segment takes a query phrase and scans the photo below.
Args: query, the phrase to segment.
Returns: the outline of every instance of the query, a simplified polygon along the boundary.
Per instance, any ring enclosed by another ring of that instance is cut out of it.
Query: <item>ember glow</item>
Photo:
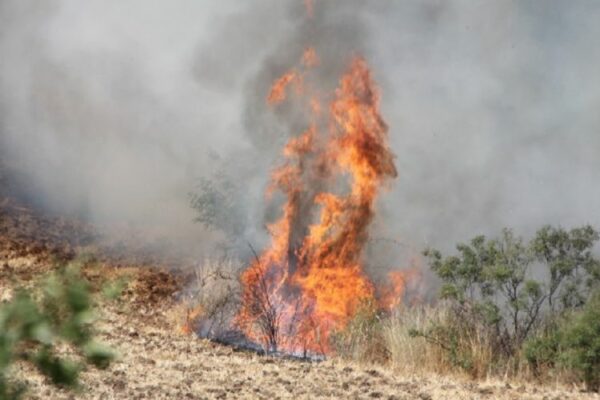
[[[340,80],[337,89],[329,97],[319,96],[318,88],[311,87],[311,70],[319,67],[319,59],[314,48],[308,48],[301,57],[300,68],[291,70],[275,81],[266,102],[275,109],[284,101],[294,101],[302,106],[307,116],[306,130],[288,141],[283,150],[284,163],[273,171],[267,197],[279,192],[285,196],[280,219],[268,226],[272,244],[255,259],[242,275],[242,304],[235,323],[250,339],[264,344],[267,349],[273,351],[324,353],[330,351],[329,337],[332,331],[343,328],[352,317],[361,303],[376,300],[376,289],[364,271],[363,251],[368,238],[368,228],[374,217],[376,199],[384,184],[397,175],[393,155],[388,145],[387,126],[379,112],[379,94],[366,61],[358,56],[353,60]],[[395,294],[402,295],[404,281],[399,272],[384,299],[384,307],[389,307]]]

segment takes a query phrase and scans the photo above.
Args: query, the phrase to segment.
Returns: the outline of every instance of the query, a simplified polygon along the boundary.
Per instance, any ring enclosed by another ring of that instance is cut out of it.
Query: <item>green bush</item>
[[[89,285],[80,275],[79,268],[75,265],[69,265],[50,275],[37,288],[30,290],[19,289],[12,300],[0,306],[0,400],[18,398],[25,392],[25,384],[14,380],[10,375],[10,367],[15,362],[22,361],[33,365],[54,384],[71,388],[77,388],[79,374],[86,362],[100,368],[106,368],[114,357],[112,350],[95,341],[91,327],[94,321],[93,303]],[[56,347],[61,344],[68,344],[85,362],[76,361],[76,359],[57,356]]]
[[[540,377],[542,372],[554,369],[560,362],[559,357],[561,353],[562,337],[562,327],[554,324],[543,332],[527,340],[523,346],[523,354],[533,373],[536,377]]]
[[[567,365],[581,374],[585,382],[588,389],[592,391],[600,391],[600,292],[597,292],[585,306],[583,310],[575,315],[570,323],[565,326],[562,342],[563,348],[565,351],[563,355],[564,361]]]
[[[565,319],[585,306],[589,315],[591,293],[600,285],[600,262],[594,255],[594,247],[600,236],[591,226],[585,226],[569,230],[545,226],[528,243],[505,228],[499,237],[490,239],[478,235],[468,243],[457,245],[458,254],[444,257],[441,252],[431,249],[424,251],[431,268],[442,281],[441,297],[453,305],[450,309],[457,324],[437,325],[414,332],[415,336],[422,337],[446,351],[452,364],[473,373],[473,360],[482,359],[480,349],[472,354],[472,337],[477,337],[476,342],[490,346],[492,364],[487,370],[500,368],[517,373],[526,360],[536,375],[544,368],[564,367],[560,350],[572,346],[585,350],[572,352],[571,365],[581,370],[588,382],[592,369],[586,372],[582,369],[584,364],[597,366],[594,356],[591,322],[578,322],[579,330],[564,330],[572,324],[564,323]]]

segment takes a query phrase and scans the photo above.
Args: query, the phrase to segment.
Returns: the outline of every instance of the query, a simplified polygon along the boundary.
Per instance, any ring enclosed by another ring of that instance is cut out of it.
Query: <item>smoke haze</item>
[[[364,54],[382,90],[382,113],[390,128],[390,138],[400,175],[381,200],[376,234],[418,247],[430,245],[446,248],[479,233],[492,234],[507,225],[526,235],[546,223],[571,226],[588,222],[600,227],[600,134],[600,78],[596,70],[600,57],[600,5],[593,1],[382,1],[315,0],[315,18],[307,21],[302,0],[149,2],[145,1],[0,0],[0,159],[23,180],[23,192],[36,203],[52,211],[85,217],[95,222],[143,223],[171,235],[186,237],[203,251],[210,251],[211,236],[195,223],[188,196],[199,178],[221,171],[234,178],[247,220],[243,236],[262,244],[266,238],[263,225],[278,209],[265,208],[263,194],[270,169],[276,164],[285,138],[306,128],[294,109],[269,110],[264,101],[272,80],[296,64],[305,46],[314,44],[322,63],[319,79],[325,91],[335,86],[339,75],[354,54]]]

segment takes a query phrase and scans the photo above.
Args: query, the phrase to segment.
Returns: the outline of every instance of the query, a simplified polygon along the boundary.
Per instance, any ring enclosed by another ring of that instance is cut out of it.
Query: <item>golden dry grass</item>
[[[438,310],[425,310],[421,313],[400,313],[388,321],[382,321],[382,343],[390,349],[391,364],[376,366],[333,358],[319,364],[233,351],[234,349],[178,333],[183,316],[181,303],[177,303],[175,294],[181,290],[178,279],[166,272],[142,265],[124,267],[105,262],[87,264],[82,271],[92,283],[122,277],[128,278],[128,287],[118,304],[100,303],[103,320],[97,326],[100,340],[114,347],[119,353],[119,359],[104,372],[89,367],[82,375],[81,392],[74,393],[53,387],[27,365],[18,364],[12,372],[30,384],[26,399],[271,399],[480,399],[600,399],[599,395],[583,393],[576,387],[507,382],[500,380],[474,380],[442,374],[445,370],[443,356],[419,340],[409,340],[407,326],[424,324],[428,317],[445,318]],[[26,226],[44,229],[52,222],[15,224],[7,217],[21,219],[20,214],[0,214],[0,301],[10,301],[15,285],[28,285],[37,277],[52,269],[51,259],[56,255],[67,257],[72,251],[71,244],[52,241],[43,248],[32,242],[37,236],[17,237],[12,234]],[[51,235],[40,235],[46,242]]]
[[[318,363],[305,362],[260,356],[252,353],[236,352],[230,348],[176,333],[173,327],[156,323],[165,318],[169,311],[163,307],[131,309],[124,312],[121,307],[109,307],[104,310],[105,319],[99,328],[101,339],[120,351],[119,360],[106,371],[88,370],[82,376],[82,391],[76,398],[89,399],[219,399],[369,399],[373,398],[392,399],[545,399],[599,398],[567,387],[543,387],[527,384],[510,384],[500,381],[475,381],[431,374],[408,374],[400,369],[369,366],[333,359]],[[32,399],[70,399],[71,393],[49,386],[36,374],[22,368],[18,373],[26,377],[31,385],[28,397]]]

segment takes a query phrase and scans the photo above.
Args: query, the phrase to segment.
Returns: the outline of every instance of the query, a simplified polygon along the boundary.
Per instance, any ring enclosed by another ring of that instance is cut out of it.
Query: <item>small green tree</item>
[[[548,273],[547,302],[552,314],[563,310],[575,308],[583,305],[591,292],[600,282],[600,261],[593,254],[594,243],[599,240],[600,236],[598,232],[590,226],[575,228],[569,231],[549,226],[545,226],[539,230],[531,243],[531,248],[536,259],[544,265]]]
[[[482,326],[486,327],[494,354],[508,358],[516,355],[527,341],[525,352],[528,359],[545,364],[554,362],[549,359],[557,355],[559,338],[553,333],[557,328],[557,321],[566,313],[579,308],[586,303],[592,290],[598,286],[600,281],[600,261],[594,257],[593,249],[600,236],[591,226],[585,226],[568,231],[547,226],[539,230],[533,239],[527,243],[506,228],[498,238],[487,239],[483,236],[477,236],[467,244],[460,244],[456,247],[459,254],[445,257],[439,251],[431,249],[425,251],[432,269],[442,280],[441,297],[452,302],[455,318],[465,327],[458,332],[482,331]],[[429,332],[414,332],[419,336],[441,338],[431,333],[440,332],[440,326]],[[454,352],[460,351],[444,342],[435,339]],[[530,340],[537,335],[539,340]]]
[[[504,229],[500,238],[488,240],[483,236],[477,236],[468,244],[460,244],[456,247],[460,255],[443,258],[440,252],[435,250],[426,250],[425,255],[429,257],[431,268],[443,281],[441,294],[443,298],[454,300],[461,307],[455,307],[457,315],[462,318],[469,313],[468,320],[482,323],[489,326],[495,332],[498,349],[509,355],[517,349],[539,321],[540,310],[545,298],[541,285],[530,277],[529,273],[533,259],[532,254],[521,238],[515,237],[511,230]]]
[[[78,384],[78,376],[84,364],[73,359],[57,356],[56,346],[62,343],[69,344],[88,363],[100,368],[106,368],[114,357],[112,350],[96,341],[93,334],[92,325],[95,320],[92,299],[88,283],[81,276],[77,266],[71,265],[50,275],[43,281],[40,291],[19,289],[12,300],[0,306],[0,400],[19,398],[27,388],[23,382],[16,382],[10,376],[10,368],[13,363],[20,360],[32,364],[55,385],[75,388]],[[106,291],[115,296],[118,291],[114,286]]]
[[[244,209],[241,202],[243,197],[238,186],[224,173],[216,173],[210,178],[201,178],[198,182],[196,191],[190,194],[190,198],[191,206],[196,212],[195,222],[201,223],[207,229],[220,231],[227,236],[228,239],[234,239],[238,238],[242,235],[246,225],[246,218],[242,210]]]

